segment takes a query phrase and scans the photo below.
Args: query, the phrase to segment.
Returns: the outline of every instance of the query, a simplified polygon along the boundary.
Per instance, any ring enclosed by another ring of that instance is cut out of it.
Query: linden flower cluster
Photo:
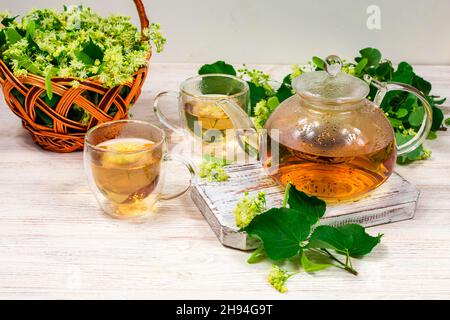
[[[201,178],[210,182],[217,181],[215,182],[220,182],[227,181],[229,177],[224,168],[225,164],[216,162],[214,161],[203,161],[200,166],[200,170],[199,175]]]
[[[268,282],[277,290],[281,293],[283,293],[287,292],[287,288],[285,284],[288,279],[296,273],[290,273],[283,269],[282,269],[276,265],[272,265],[272,267],[271,271],[268,276]]]
[[[90,78],[101,81],[107,87],[112,87],[133,81],[132,74],[147,63],[147,59],[151,46],[149,39],[153,41],[157,52],[161,51],[166,40],[161,36],[159,24],[152,24],[151,28],[141,33],[136,26],[132,25],[129,17],[113,15],[105,19],[89,9],[81,6],[65,7],[63,13],[48,9],[34,10],[24,16],[21,22],[17,22],[6,13],[0,14],[0,19],[3,25],[4,43],[0,42],[0,54],[3,60],[9,65],[16,76],[26,76],[28,72],[47,77],[51,71],[51,76],[70,77],[77,79],[72,85],[78,85],[80,81]]]
[[[247,192],[244,195],[244,196],[240,202],[238,202],[233,212],[234,212],[235,218],[236,226],[241,229],[247,227],[254,218],[256,216],[260,214],[266,210],[266,194],[263,192],[259,192],[256,197],[254,196],[251,197]]]
[[[248,78],[250,82],[258,86],[260,86],[264,88],[267,94],[268,95],[272,95],[275,93],[274,90],[270,84],[270,75],[260,70],[254,69],[250,69],[244,64],[242,68],[238,69],[239,77],[242,78]]]

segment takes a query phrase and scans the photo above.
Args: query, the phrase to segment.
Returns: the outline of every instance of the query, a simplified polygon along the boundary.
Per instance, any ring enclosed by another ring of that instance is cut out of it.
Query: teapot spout
[[[236,132],[236,137],[240,146],[244,152],[257,160],[260,160],[260,135],[254,126],[254,125],[250,118],[244,110],[237,104],[231,100],[227,99],[224,99],[217,102],[217,106],[218,104],[232,121],[234,129]]]

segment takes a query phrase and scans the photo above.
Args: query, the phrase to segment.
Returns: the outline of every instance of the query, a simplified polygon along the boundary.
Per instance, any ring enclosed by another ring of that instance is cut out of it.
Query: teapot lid
[[[321,71],[307,72],[294,79],[293,83],[293,87],[297,93],[306,98],[314,98],[336,102],[343,102],[354,101],[363,99],[368,95],[370,90],[367,83],[360,79],[347,73],[340,71],[343,65],[342,61],[338,56],[330,55],[325,60],[324,67],[325,71]]]

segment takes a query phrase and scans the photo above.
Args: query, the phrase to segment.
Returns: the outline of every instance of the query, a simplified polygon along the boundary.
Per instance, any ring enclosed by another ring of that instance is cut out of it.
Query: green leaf
[[[398,66],[397,70],[393,73],[392,81],[397,82],[408,84],[412,84],[414,74],[412,66],[406,62],[401,62]]]
[[[267,99],[267,105],[269,109],[271,112],[277,108],[280,103],[280,102],[277,96],[273,96]]]
[[[324,70],[324,66],[325,62],[320,58],[316,56],[315,55],[312,59],[312,61],[317,68],[321,70]]]
[[[355,73],[358,75],[362,72],[368,63],[368,59],[366,58],[362,58],[364,59],[361,59],[358,63],[355,68]]]
[[[395,118],[389,117],[388,118],[388,119],[391,125],[395,128],[400,128],[398,127],[403,126],[403,122],[400,120]]]
[[[445,124],[446,126],[450,126],[450,117],[446,119],[445,120]]]
[[[307,257],[306,252],[305,250],[302,250],[300,257],[300,261],[302,266],[306,272],[311,273],[323,270],[332,266],[334,265],[330,263],[317,263],[312,261]]]
[[[365,48],[359,51],[361,58],[357,59],[358,63],[364,59],[367,59],[367,63],[366,66],[369,67],[378,67],[382,57],[381,53],[378,49],[372,48]]]
[[[412,151],[402,155],[398,156],[397,161],[397,163],[402,164],[406,164],[416,160],[422,160],[423,158],[424,152],[423,145],[420,145],[419,147]],[[396,132],[395,137],[396,135],[396,141],[397,145],[401,145],[412,139],[413,136],[403,134],[399,132]]]
[[[102,62],[104,55],[103,50],[96,44],[90,39],[89,43],[83,48],[83,52],[85,53],[95,61],[96,60],[100,60],[98,61]]]
[[[17,15],[13,17],[4,17],[0,22],[3,26],[7,27],[20,15]]]
[[[23,38],[15,28],[10,27],[6,29],[6,35],[7,41],[10,46],[19,41]]]
[[[392,65],[390,61],[385,61],[387,62],[380,63],[378,67],[376,68],[375,73],[375,74],[380,80],[385,81],[390,81],[392,77],[393,71]]]
[[[53,126],[53,121],[51,117],[50,117],[39,108],[35,108],[36,118],[36,122],[39,124],[52,128]]]
[[[397,110],[396,115],[398,118],[402,118],[406,116],[407,114],[408,116],[408,110],[404,108],[401,108]]]
[[[350,256],[355,257],[360,257],[369,254],[373,249],[376,246],[380,243],[380,239],[384,235],[380,234],[374,237],[366,233],[365,228],[360,225],[356,224],[348,224],[337,228],[340,232],[352,238],[352,245],[347,248]]]
[[[418,99],[416,95],[409,93],[411,94],[408,94],[406,99],[401,105],[401,106],[409,111],[413,111],[414,109],[414,108],[418,107]]]
[[[281,86],[278,89],[275,95],[278,99],[279,103],[283,102],[285,100],[293,95],[292,91],[290,86],[287,85],[283,82]]]
[[[247,232],[249,235],[256,236],[263,242],[265,252],[270,259],[274,260],[278,260],[290,258],[296,255],[300,249],[300,243],[308,238],[312,224],[309,218],[304,214],[292,209],[284,208],[273,208],[257,216],[251,222],[243,231]]]
[[[48,99],[50,98],[46,95],[48,94],[46,92],[43,97],[40,98],[44,98],[47,105],[48,105],[53,109],[55,109],[56,105],[57,105],[61,98],[61,97],[57,95],[53,95],[52,99]]]
[[[206,64],[201,67],[198,72],[199,75],[208,74],[226,74],[236,76],[236,71],[232,65],[228,64],[223,61],[216,61],[215,63],[211,64]]]
[[[76,54],[74,55],[78,58],[77,59],[84,63],[86,65],[94,65],[95,61],[88,55],[82,51],[78,51],[74,53]]]
[[[436,132],[432,131],[430,131],[426,139],[430,140],[434,140],[437,139],[437,135]]]
[[[94,65],[96,60],[102,61],[104,56],[103,50],[96,44],[90,39],[88,43],[84,46],[82,50],[75,53],[76,57],[85,64],[88,65]]]
[[[289,87],[291,87],[292,83],[291,74],[287,74],[289,75],[286,75],[283,79],[282,83]]]
[[[431,83],[418,76],[414,74],[412,83],[414,87],[415,87],[425,95],[427,95],[426,96],[430,94],[432,87]]]
[[[12,58],[16,59],[18,62],[19,66],[20,66],[25,69],[29,72],[33,74],[40,75],[42,75],[42,72],[38,67],[28,56],[24,55],[12,55]]]
[[[343,233],[335,227],[324,225],[316,228],[312,234],[306,247],[308,248],[332,249],[341,252],[346,252],[346,250],[352,246],[353,240],[351,236]]]
[[[262,261],[266,256],[265,251],[264,253],[264,249],[261,245],[261,247],[259,247],[255,250],[253,252],[249,258],[248,257],[247,263],[252,264],[258,263]]]
[[[50,100],[53,98],[52,84],[51,80],[55,74],[56,75],[58,73],[59,69],[55,67],[53,67],[49,69],[45,77],[45,83],[46,91],[47,95]]]
[[[432,125],[431,130],[434,131],[438,130],[441,126],[444,119],[443,111],[440,109],[434,106],[432,108],[433,112],[432,121]]]
[[[33,37],[36,27],[36,24],[34,20],[30,20],[27,25],[26,34],[27,39],[29,37]]]
[[[359,257],[370,253],[373,249],[380,241],[382,235],[380,235],[373,237],[366,233],[364,227],[356,224],[349,224],[337,228],[330,226],[325,226],[327,225],[317,227],[312,234],[306,248],[332,249],[341,254],[347,254],[353,257]]]
[[[435,96],[430,96],[431,102],[429,102],[433,105],[441,105],[445,102],[447,98],[438,99],[436,99],[440,97]]]
[[[288,200],[289,208],[296,210],[306,215],[311,218],[313,223],[315,223],[325,214],[326,208],[326,202],[314,196],[309,196],[303,192],[298,190],[292,185],[288,190]]]
[[[264,88],[262,86],[258,86],[251,82],[247,82],[249,86],[250,90],[250,94],[251,108],[250,113],[248,112],[251,115],[253,115],[253,111],[257,103],[262,100],[267,98],[266,92]]]
[[[6,37],[4,29],[0,29],[0,47],[5,44],[6,44]]]
[[[422,106],[417,106],[409,116],[408,119],[409,124],[414,127],[418,127],[422,124],[424,116],[424,107]]]

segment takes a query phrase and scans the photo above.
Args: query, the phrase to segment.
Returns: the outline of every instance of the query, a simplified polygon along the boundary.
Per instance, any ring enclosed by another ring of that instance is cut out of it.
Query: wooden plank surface
[[[426,142],[433,151],[432,159],[396,169],[400,174],[419,188],[421,192],[415,219],[371,228],[371,232],[385,234],[381,245],[363,261],[355,261],[354,266],[361,273],[358,277],[336,270],[328,270],[314,276],[303,274],[289,280],[289,294],[280,295],[265,282],[270,265],[265,263],[254,265],[246,264],[247,253],[223,247],[187,194],[173,201],[160,203],[157,211],[147,223],[136,224],[110,219],[102,214],[87,186],[82,166],[82,153],[66,154],[55,154],[44,151],[35,146],[16,118],[0,98],[0,298],[247,298],[308,299],[331,298],[450,298],[450,131],[440,132],[437,140]],[[180,82],[196,72],[198,65],[186,64],[153,64],[141,98],[133,110],[135,118],[152,120],[151,109],[153,98],[158,91],[177,88]],[[450,66],[418,66],[417,72],[434,84],[434,93],[450,97]],[[187,179],[182,168],[174,167],[167,173],[173,187],[182,187]],[[262,66],[279,79],[289,70],[289,66]],[[450,117],[450,103],[446,102],[445,115]]]

